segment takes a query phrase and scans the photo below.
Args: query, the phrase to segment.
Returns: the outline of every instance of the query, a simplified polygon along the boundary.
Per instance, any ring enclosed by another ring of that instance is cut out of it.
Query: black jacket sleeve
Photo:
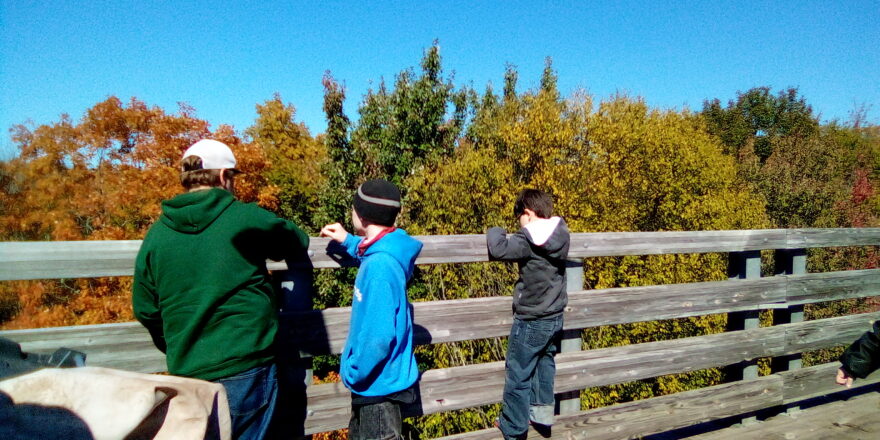
[[[860,378],[864,378],[880,367],[880,321],[876,321],[873,326],[872,330],[865,333],[856,341],[847,348],[840,358],[843,368],[849,372],[853,377]]]
[[[514,261],[528,257],[531,253],[531,249],[528,240],[523,233],[518,232],[508,237],[505,229],[498,227],[492,227],[487,232],[487,242],[489,257],[494,260],[501,260]]]

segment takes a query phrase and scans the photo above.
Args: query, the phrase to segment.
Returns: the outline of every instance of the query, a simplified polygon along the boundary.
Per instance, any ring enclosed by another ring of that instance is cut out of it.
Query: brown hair
[[[213,169],[202,169],[202,159],[198,156],[192,155],[184,158],[181,162],[180,180],[183,187],[187,190],[201,186],[218,187],[222,186],[220,177],[221,171],[224,173],[224,180],[231,180],[235,174],[234,170],[227,169],[223,170]]]
[[[524,189],[519,194],[514,205],[514,216],[518,217],[522,215],[527,208],[534,211],[537,216],[541,218],[551,218],[553,211],[553,204],[551,195],[543,191],[535,189]]]

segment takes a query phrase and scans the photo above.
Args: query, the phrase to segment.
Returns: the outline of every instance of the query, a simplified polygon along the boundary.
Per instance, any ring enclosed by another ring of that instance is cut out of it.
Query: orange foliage
[[[336,383],[341,382],[341,378],[339,374],[335,371],[331,371],[322,379],[317,376],[313,376],[313,381],[315,384],[332,383]]]
[[[3,324],[3,329],[19,329],[101,323],[124,322],[133,320],[130,294],[131,278],[106,278],[53,281],[18,281],[3,283],[0,287],[3,297],[18,296],[16,314]]]
[[[348,437],[348,428],[338,430],[314,434],[313,437],[314,440],[346,440]]]
[[[222,125],[211,133],[208,122],[195,118],[193,109],[182,104],[177,114],[167,114],[159,107],[150,107],[134,98],[124,105],[117,97],[111,97],[88,110],[80,122],[75,124],[65,115],[57,122],[32,129],[20,125],[13,129],[13,140],[21,150],[19,156],[7,162],[0,162],[0,241],[64,240],[120,240],[141,239],[160,213],[160,202],[181,192],[177,166],[183,151],[198,139],[211,138],[227,143],[235,153],[239,168],[245,173],[236,180],[237,197],[245,201],[255,201],[268,208],[277,207],[277,191],[268,186],[262,173],[269,165],[262,150],[253,143],[244,143],[230,126]],[[129,278],[94,279],[0,283],[0,321],[3,328],[28,328],[127,321],[132,320]]]

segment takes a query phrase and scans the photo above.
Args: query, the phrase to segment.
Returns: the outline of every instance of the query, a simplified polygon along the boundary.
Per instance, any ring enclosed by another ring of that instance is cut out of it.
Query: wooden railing
[[[880,295],[880,269],[806,274],[804,248],[880,245],[880,228],[572,234],[571,259],[607,256],[699,253],[730,253],[731,280],[595,290],[570,287],[565,319],[568,343],[557,357],[556,393],[568,402],[553,429],[554,436],[586,435],[590,438],[623,438],[667,431],[711,420],[748,414],[840,390],[832,381],[837,363],[799,368],[799,353],[847,344],[868,329],[880,312],[802,322],[804,304]],[[108,242],[0,242],[0,280],[43,279],[131,275],[139,241]],[[87,352],[89,364],[146,372],[165,371],[164,356],[155,349],[146,331],[138,323],[126,323],[56,328],[4,331],[0,335],[20,342],[26,351],[43,352],[63,346]],[[447,301],[415,302],[416,343],[430,344],[507,336],[512,321],[509,296]],[[501,400],[504,378],[503,361],[424,371],[419,386],[421,401],[406,410],[408,414],[427,414],[495,403]],[[581,412],[576,393],[582,389],[730,365],[742,367],[742,380],[715,386]],[[736,330],[724,333],[585,351],[581,351],[580,328],[689,317],[725,313]],[[300,342],[300,349],[307,354],[339,354],[347,335],[350,307],[297,313],[287,338]],[[329,431],[347,426],[350,399],[347,390],[339,383],[309,386],[306,433]],[[416,264],[488,262],[483,235],[416,237],[426,244]],[[315,239],[310,248],[313,268],[339,267],[339,263],[326,254],[327,239]],[[776,250],[777,275],[760,277],[760,250]],[[785,360],[773,375],[758,377],[755,359],[769,357]],[[758,328],[757,311],[774,309],[775,321],[787,324]],[[489,429],[456,436],[470,438],[497,436],[497,431]],[[581,264],[571,264],[569,279],[582,280]],[[874,376],[857,384],[876,383],[880,378]],[[284,269],[283,263],[271,263],[269,268]]]

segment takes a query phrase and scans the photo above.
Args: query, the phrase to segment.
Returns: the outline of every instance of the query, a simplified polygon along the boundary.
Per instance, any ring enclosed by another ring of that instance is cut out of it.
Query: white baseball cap
[[[205,139],[197,142],[188,148],[184,153],[183,158],[190,156],[198,156],[202,161],[202,169],[229,169],[238,172],[240,171],[235,168],[237,163],[232,151],[226,144],[215,140]]]

